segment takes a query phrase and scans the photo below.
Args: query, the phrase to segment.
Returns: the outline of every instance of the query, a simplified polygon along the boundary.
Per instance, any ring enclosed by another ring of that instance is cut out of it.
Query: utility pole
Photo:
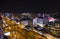
[[[3,39],[4,38],[3,33],[3,28],[2,17],[0,15],[0,39]]]

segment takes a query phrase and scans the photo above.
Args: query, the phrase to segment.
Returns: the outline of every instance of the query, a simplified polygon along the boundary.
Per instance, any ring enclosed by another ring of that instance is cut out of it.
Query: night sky
[[[3,1],[5,0],[0,0],[0,12],[8,12],[19,13],[24,12],[28,12],[32,13],[30,12],[37,13],[60,13],[60,2],[58,1],[48,1],[44,0],[40,1],[33,1],[29,0],[31,1],[24,0],[26,1],[13,0],[7,0]]]

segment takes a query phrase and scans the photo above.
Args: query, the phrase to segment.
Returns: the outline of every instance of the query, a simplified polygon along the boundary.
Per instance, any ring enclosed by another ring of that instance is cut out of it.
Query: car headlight
[[[16,22],[16,24],[20,24],[20,22]]]
[[[10,34],[10,32],[8,32],[4,33],[5,36],[9,36]]]

